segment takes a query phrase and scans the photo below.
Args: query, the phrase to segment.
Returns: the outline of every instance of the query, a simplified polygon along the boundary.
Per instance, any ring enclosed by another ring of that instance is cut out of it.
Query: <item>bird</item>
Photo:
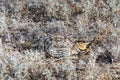
[[[76,45],[81,51],[86,51],[87,49],[87,45],[88,47],[89,42],[86,42],[78,41],[77,40]]]

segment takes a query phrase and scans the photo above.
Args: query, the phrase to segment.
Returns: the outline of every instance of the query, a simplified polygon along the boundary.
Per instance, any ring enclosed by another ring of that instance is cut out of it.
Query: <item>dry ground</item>
[[[0,0],[0,80],[120,80],[120,0]]]

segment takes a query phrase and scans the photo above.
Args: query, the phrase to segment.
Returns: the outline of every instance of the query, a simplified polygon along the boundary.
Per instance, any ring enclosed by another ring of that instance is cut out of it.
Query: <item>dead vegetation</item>
[[[120,12],[119,6],[120,2],[119,0],[86,0],[88,1],[80,0],[33,0],[35,1],[29,0],[22,0],[18,1],[12,0],[2,0],[0,4],[0,79],[3,80],[60,80],[116,80],[120,80],[120,63],[119,65],[120,59],[120,30],[119,25],[120,27],[120,16],[119,12]]]

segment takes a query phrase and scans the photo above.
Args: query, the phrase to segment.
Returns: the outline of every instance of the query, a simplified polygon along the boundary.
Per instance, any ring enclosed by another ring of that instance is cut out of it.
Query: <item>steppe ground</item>
[[[0,0],[0,80],[120,80],[120,0]]]

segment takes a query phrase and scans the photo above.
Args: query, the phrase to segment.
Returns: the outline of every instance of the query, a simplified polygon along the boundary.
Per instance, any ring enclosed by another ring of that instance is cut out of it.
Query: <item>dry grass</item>
[[[13,0],[2,0],[0,4],[0,62],[0,80],[60,80],[116,80],[120,80],[120,69],[119,65],[120,61],[120,27],[119,29],[120,23],[120,1],[118,0],[78,0],[33,0],[35,1],[29,0],[23,0],[19,1]],[[90,44],[79,46],[75,45],[76,42],[83,43],[88,43]]]

